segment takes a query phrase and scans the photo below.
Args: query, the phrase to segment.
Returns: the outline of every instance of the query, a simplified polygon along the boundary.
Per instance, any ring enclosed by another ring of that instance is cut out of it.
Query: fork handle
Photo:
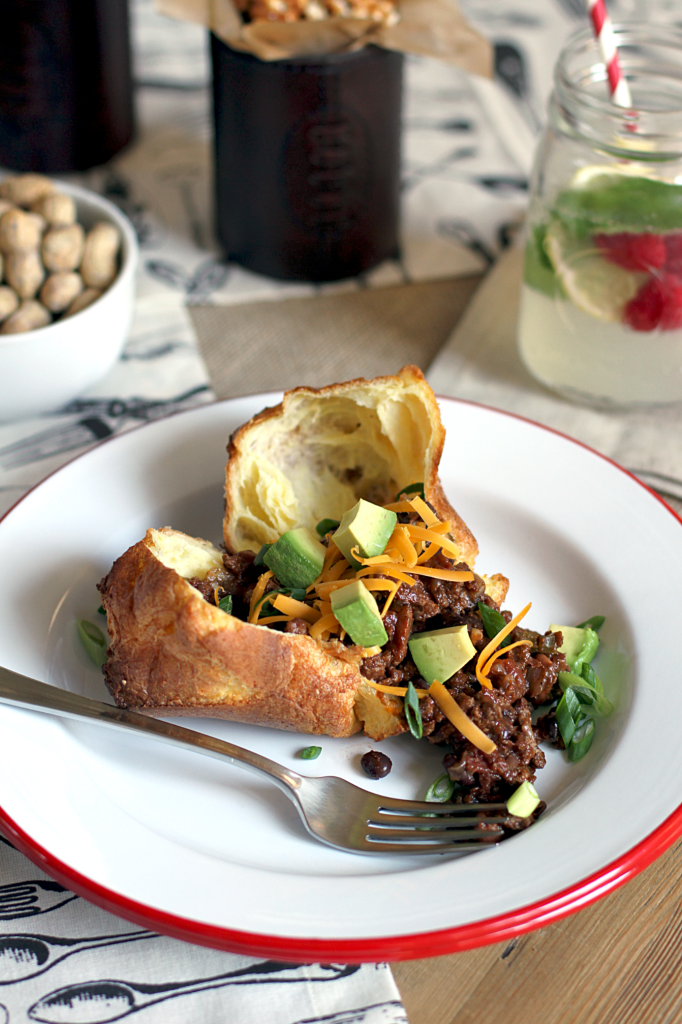
[[[226,741],[129,710],[119,708],[39,681],[0,666],[0,703],[68,718],[90,721],[105,726],[143,733],[155,739],[211,756],[252,771],[273,781],[290,796],[299,790],[304,779],[295,772],[263,756]]]

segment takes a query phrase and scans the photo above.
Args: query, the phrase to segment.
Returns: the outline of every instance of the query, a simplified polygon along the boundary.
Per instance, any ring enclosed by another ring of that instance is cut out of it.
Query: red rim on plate
[[[507,940],[517,935],[550,925],[609,894],[644,870],[682,835],[682,803],[664,822],[628,851],[579,882],[540,900],[500,915],[446,929],[395,936],[348,939],[314,939],[254,933],[206,924],[177,916],[132,900],[96,883],[57,858],[35,841],[0,807],[0,832],[23,854],[37,866],[69,889],[111,913],[174,938],[217,949],[260,957],[271,957],[294,962],[324,962],[355,963],[424,958],[458,952]],[[561,437],[589,451],[624,473],[655,498],[682,526],[682,518],[658,495],[627,470],[589,446],[554,429],[519,415],[472,402],[449,398],[445,400],[474,406],[517,419]],[[22,498],[0,519],[0,523],[21,502]]]

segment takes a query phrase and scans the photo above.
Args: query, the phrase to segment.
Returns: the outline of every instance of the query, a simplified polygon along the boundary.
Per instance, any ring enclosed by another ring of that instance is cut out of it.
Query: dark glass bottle
[[[0,38],[0,164],[12,170],[57,173],[82,170],[104,163],[131,140],[133,133],[133,113],[128,8],[126,0],[2,0]]]
[[[231,49],[213,36],[216,193],[218,234],[228,258],[269,277],[323,282],[354,276],[398,254],[402,77],[403,54],[371,46],[351,54],[267,62]]]

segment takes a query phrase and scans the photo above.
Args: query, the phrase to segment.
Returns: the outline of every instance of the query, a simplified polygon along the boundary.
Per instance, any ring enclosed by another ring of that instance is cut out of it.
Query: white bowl
[[[18,334],[0,335],[0,422],[53,412],[77,396],[105,375],[118,359],[130,329],[134,308],[135,276],[138,259],[137,239],[131,223],[113,204],[91,191],[62,182],[56,182],[58,189],[73,196],[77,204],[78,220],[86,230],[99,220],[111,221],[118,227],[122,238],[120,269],[114,282],[100,298],[80,312],[42,328]]]

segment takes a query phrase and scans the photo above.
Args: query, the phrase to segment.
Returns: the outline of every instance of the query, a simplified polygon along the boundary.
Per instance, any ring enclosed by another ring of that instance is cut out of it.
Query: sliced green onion
[[[93,662],[100,667],[106,662],[107,658],[106,652],[107,644],[106,638],[100,629],[95,625],[83,619],[77,620],[77,627],[80,638],[86,651]]]
[[[582,711],[580,703],[572,688],[568,687],[565,691],[556,709],[555,714],[560,733],[566,748],[568,748],[575,732],[577,722],[582,715]]]
[[[415,688],[412,682],[408,682],[406,695],[404,699],[404,707],[405,715],[411,734],[417,739],[421,739],[423,735],[423,728],[421,712],[419,701]]]
[[[500,631],[506,627],[507,623],[502,614],[483,602],[478,602],[478,608],[486,634],[489,639],[493,639]],[[502,642],[500,646],[504,647],[512,642],[508,635]]]
[[[254,565],[257,566],[264,565],[264,556],[272,545],[273,544],[267,543],[262,545],[257,554],[254,560]]]
[[[540,797],[532,784],[528,781],[524,781],[515,791],[507,801],[507,809],[509,814],[521,818],[528,818],[535,810],[540,802]]]
[[[578,675],[571,672],[560,672],[558,677],[560,686],[565,693],[568,688],[572,689],[582,704],[590,705],[593,713],[603,717],[610,715],[614,709],[613,704],[604,696],[602,683],[592,669],[591,676],[590,673]],[[591,681],[593,676],[596,681],[593,685]],[[589,668],[589,665],[582,668]]]
[[[320,746],[309,746],[300,751],[300,756],[302,759],[311,760],[315,759],[320,756],[322,749]]]
[[[571,685],[572,692],[574,692],[581,704],[588,706],[593,706],[595,703],[596,695],[593,689],[581,684]]]
[[[594,737],[595,725],[594,719],[590,718],[584,718],[578,725],[575,731],[571,742],[567,750],[567,754],[569,762],[576,762],[581,759],[586,755],[590,748]]]
[[[448,774],[444,773],[436,778],[429,788],[425,797],[425,801],[446,803],[450,801],[455,789],[455,782],[450,778]]]
[[[581,668],[581,673],[583,680],[597,692],[603,694],[604,692],[602,683],[592,667],[589,663],[584,663]]]
[[[329,532],[338,529],[341,521],[329,518],[325,518],[316,524],[316,531],[320,537],[324,537]]]
[[[229,614],[232,614],[233,608],[233,595],[227,595],[219,601],[218,606],[221,610]]]
[[[591,712],[600,717],[608,717],[614,712],[614,705],[601,693],[593,691],[595,693],[595,697]]]
[[[410,484],[410,485],[401,489],[395,500],[396,502],[401,500],[403,495],[410,494],[415,494],[425,500],[424,486],[423,482]]]
[[[601,628],[605,621],[605,616],[597,615],[579,624],[578,628],[589,628],[596,632]]]

